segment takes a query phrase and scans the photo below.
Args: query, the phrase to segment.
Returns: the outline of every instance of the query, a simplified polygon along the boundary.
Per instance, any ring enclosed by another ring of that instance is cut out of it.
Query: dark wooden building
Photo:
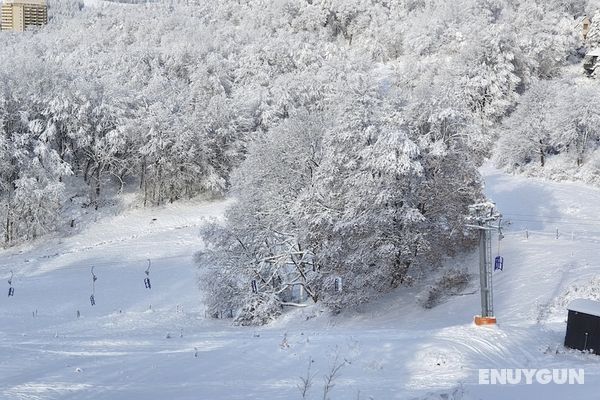
[[[564,346],[571,348],[584,351],[589,351],[595,354],[600,354],[600,302],[584,299],[578,299],[571,302],[568,307],[568,320]]]

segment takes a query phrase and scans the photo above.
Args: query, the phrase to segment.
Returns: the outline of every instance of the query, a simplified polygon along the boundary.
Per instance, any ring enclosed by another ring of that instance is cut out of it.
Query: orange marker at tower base
[[[489,317],[483,317],[478,315],[474,317],[474,322],[477,326],[494,325],[496,324],[496,317],[491,316]]]

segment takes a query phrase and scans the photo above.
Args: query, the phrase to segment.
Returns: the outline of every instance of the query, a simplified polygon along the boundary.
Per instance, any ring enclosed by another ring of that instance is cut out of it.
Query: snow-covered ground
[[[487,192],[510,222],[499,252],[505,257],[505,271],[495,273],[495,308],[499,323],[496,327],[475,327],[471,318],[480,311],[476,278],[462,296],[455,296],[432,310],[421,309],[414,300],[417,289],[401,290],[355,312],[332,316],[315,307],[294,311],[267,328],[232,327],[229,320],[206,319],[196,283],[193,255],[202,245],[198,228],[209,218],[220,217],[227,203],[180,203],[157,209],[130,210],[118,216],[107,217],[69,237],[48,239],[19,248],[0,251],[0,275],[6,292],[10,269],[14,270],[15,297],[0,296],[0,399],[301,399],[297,386],[310,361],[314,382],[307,398],[323,398],[323,377],[337,358],[343,364],[330,395],[330,399],[544,399],[591,398],[600,391],[600,358],[562,348],[567,303],[577,297],[600,299],[600,262],[597,258],[600,240],[600,190],[580,184],[557,183],[514,177],[486,167]],[[585,385],[478,385],[478,368],[585,368]],[[150,291],[143,287],[147,258],[152,259]],[[88,302],[92,290],[91,265],[98,278],[95,288],[96,307]],[[477,270],[470,256],[460,261]]]

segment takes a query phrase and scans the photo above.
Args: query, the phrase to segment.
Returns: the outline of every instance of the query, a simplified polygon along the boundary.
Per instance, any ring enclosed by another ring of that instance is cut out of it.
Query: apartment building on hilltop
[[[17,31],[21,32],[32,26],[41,26],[47,23],[47,7],[46,0],[4,0],[0,9],[0,30],[5,31]]]

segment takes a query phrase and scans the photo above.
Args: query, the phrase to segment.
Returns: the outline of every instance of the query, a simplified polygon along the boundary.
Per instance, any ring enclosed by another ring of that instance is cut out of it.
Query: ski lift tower
[[[479,233],[479,253],[481,297],[481,315],[474,316],[474,321],[476,325],[492,325],[496,323],[493,307],[493,293],[492,276],[493,270],[492,259],[491,238],[493,230],[499,229],[499,226],[493,226],[492,223],[497,221],[501,218],[501,214],[496,211],[494,202],[485,202],[472,205],[469,208],[470,215],[468,219],[472,224],[466,225],[467,227],[477,229]]]

